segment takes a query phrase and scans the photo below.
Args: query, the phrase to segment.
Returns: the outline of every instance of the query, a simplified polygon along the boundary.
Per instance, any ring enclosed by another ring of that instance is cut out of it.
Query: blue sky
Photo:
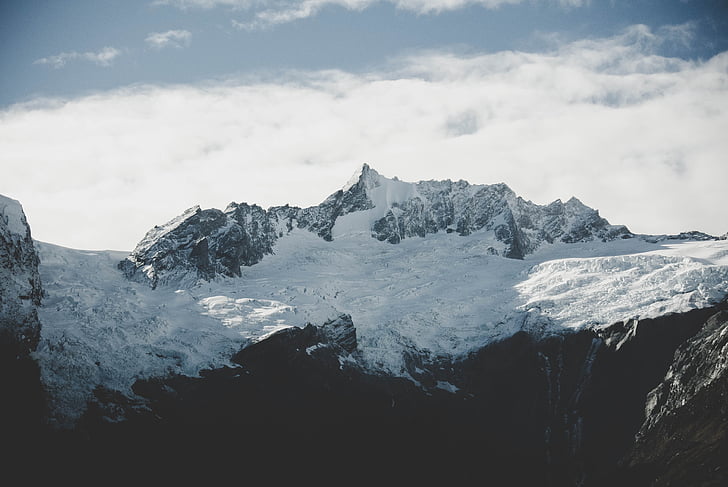
[[[506,182],[519,194],[540,204],[576,195],[614,223],[625,224],[636,232],[665,233],[694,229],[715,233],[728,232],[728,211],[720,196],[728,176],[724,133],[728,127],[728,2],[715,0],[388,0],[137,0],[25,1],[0,2],[0,192],[22,201],[37,239],[74,247],[130,249],[149,227],[167,220],[194,204],[223,207],[231,200],[262,204],[315,204],[342,185],[363,161],[385,174],[407,180],[461,178],[474,183]]]
[[[253,23],[268,2],[256,2],[263,7],[243,8],[254,1],[169,1],[165,4],[146,0],[81,0],[61,1],[17,0],[2,3],[0,16],[2,79],[0,104],[6,105],[40,96],[67,96],[134,83],[186,83],[260,70],[337,68],[357,71],[379,66],[400,53],[426,49],[447,49],[463,52],[491,52],[510,49],[536,51],[544,49],[542,34],[558,33],[564,40],[612,35],[630,25],[643,24],[652,28],[693,22],[696,26],[690,46],[674,43],[661,46],[660,52],[687,58],[707,58],[728,48],[728,1],[651,0],[568,2],[561,6],[557,0],[533,0],[488,9],[476,3],[440,12],[423,13],[384,1],[363,1],[368,7],[354,11],[332,1],[307,18],[245,29],[240,24]],[[109,46],[120,52],[107,67],[84,59],[69,60],[63,69],[33,62],[64,53],[96,53]],[[144,41],[152,32],[187,31],[188,40],[159,50]],[[290,6],[301,2],[282,2]]]

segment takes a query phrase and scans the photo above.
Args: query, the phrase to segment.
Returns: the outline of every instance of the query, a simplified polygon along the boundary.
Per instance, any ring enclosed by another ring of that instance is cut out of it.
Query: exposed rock
[[[514,258],[522,258],[536,249],[544,242],[562,241],[570,243],[595,239],[608,240],[632,235],[625,227],[609,225],[597,212],[573,198],[565,204],[558,200],[546,206],[537,205],[518,197],[505,184],[483,185],[471,185],[464,181],[453,182],[449,181],[424,181],[414,184],[416,196],[401,203],[395,203],[385,216],[373,224],[372,232],[377,239],[397,243],[403,239],[442,231],[453,230],[463,236],[482,230],[492,231],[496,239],[504,244],[503,256]]]
[[[679,485],[725,485],[728,481],[728,364],[728,312],[724,308],[709,318],[701,331],[681,345],[674,355],[674,359],[662,383],[648,394],[645,414],[646,418],[637,435],[636,443],[623,461],[623,480],[638,483],[650,478],[650,485],[658,486]]]
[[[728,311],[723,310],[712,316],[700,332],[682,345],[676,352],[674,360],[667,373],[664,381],[648,395],[646,413],[647,419],[639,434],[644,434],[665,417],[693,399],[702,389],[709,386],[716,380],[725,379],[728,374]]]
[[[353,353],[357,348],[357,342],[356,331],[350,315],[343,314],[335,319],[326,322],[321,326],[321,331],[327,342],[334,344],[349,353]]]
[[[257,362],[262,360],[272,367],[277,367],[276,362],[290,362],[294,356],[304,355],[321,357],[325,348],[327,358],[338,364],[338,357],[354,353],[357,348],[356,330],[350,315],[343,314],[326,322],[321,326],[316,326],[309,324],[303,328],[292,327],[280,331],[260,342],[256,346],[245,347],[232,358],[233,362],[244,365],[250,362]],[[281,350],[285,351],[286,357],[278,356]]]
[[[689,231],[687,232],[682,232],[678,234],[673,234],[669,235],[665,234],[661,235],[645,235],[641,237],[647,241],[655,243],[667,240],[687,240],[700,241],[721,240],[725,240],[725,235],[718,237],[698,231]]]

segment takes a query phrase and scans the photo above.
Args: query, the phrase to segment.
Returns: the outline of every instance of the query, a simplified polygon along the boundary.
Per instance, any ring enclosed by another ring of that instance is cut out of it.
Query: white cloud
[[[513,5],[535,0],[157,0],[153,4],[160,5],[168,5],[183,9],[224,7],[236,10],[252,12],[252,19],[243,21],[233,20],[232,25],[238,28],[249,30],[260,29],[305,18],[316,15],[321,9],[330,6],[338,6],[349,10],[360,11],[378,3],[389,3],[399,9],[420,14],[434,14],[446,11],[456,10],[472,6],[479,6],[489,9],[496,9],[506,5]],[[566,8],[580,7],[589,3],[591,0],[536,0]]]
[[[269,205],[279,204],[314,205],[344,184],[357,166],[366,161],[385,175],[407,180],[461,178],[474,183],[506,182],[521,196],[542,204],[576,195],[611,221],[645,233],[670,233],[694,229],[716,234],[728,231],[728,209],[725,198],[728,110],[728,51],[702,62],[659,57],[653,51],[671,32],[635,26],[616,37],[567,43],[548,53],[500,52],[468,57],[444,52],[415,55],[374,72],[356,74],[340,71],[310,71],[192,86],[137,86],[75,99],[17,105],[0,113],[1,192],[23,202],[36,238],[74,247],[131,249],[149,228],[165,221],[194,204],[222,208],[232,200]]]
[[[182,48],[190,45],[192,34],[186,30],[170,30],[165,32],[155,32],[151,33],[145,38],[145,42],[151,47],[155,49],[162,49],[168,47]]]
[[[81,53],[76,51],[66,52],[36,60],[33,64],[46,64],[58,69],[64,67],[69,61],[80,60],[91,62],[99,66],[108,67],[112,65],[114,60],[123,52],[115,47],[105,47],[99,51],[93,52],[85,52]]]

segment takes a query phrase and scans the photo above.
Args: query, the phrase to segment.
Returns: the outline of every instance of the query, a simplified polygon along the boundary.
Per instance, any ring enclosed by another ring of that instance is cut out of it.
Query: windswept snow
[[[466,238],[441,232],[422,238],[409,238],[396,245],[377,241],[366,234],[342,232],[330,243],[307,231],[296,229],[257,265],[242,268],[242,277],[221,279],[183,289],[160,286],[156,289],[126,280],[116,266],[125,254],[113,252],[84,252],[39,243],[41,275],[47,295],[41,308],[42,342],[37,352],[59,423],[74,421],[96,385],[104,385],[127,393],[136,378],[172,373],[197,374],[201,368],[225,365],[236,350],[281,328],[322,323],[345,312],[352,316],[365,365],[405,376],[401,352],[414,347],[434,355],[461,355],[525,328],[551,334],[587,326],[602,326],[633,317],[642,318],[707,306],[728,295],[728,241],[649,243],[637,238],[604,242],[546,245],[523,261],[491,255],[492,232],[476,232]]]

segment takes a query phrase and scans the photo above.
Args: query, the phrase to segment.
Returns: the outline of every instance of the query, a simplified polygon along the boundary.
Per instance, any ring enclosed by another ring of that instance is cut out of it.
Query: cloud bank
[[[728,207],[725,203],[728,144],[728,51],[704,61],[687,61],[655,55],[656,47],[689,28],[652,30],[635,25],[618,36],[563,44],[546,53],[508,52],[466,56],[445,52],[420,53],[363,75],[336,70],[291,72],[189,86],[136,86],[69,100],[49,100],[14,106],[0,113],[1,192],[23,202],[36,238],[73,247],[131,249],[150,227],[168,220],[194,204],[221,208],[233,200],[270,206],[276,204],[314,205],[343,185],[361,163],[367,162],[384,175],[410,181],[425,179],[466,179],[473,183],[506,183],[523,197],[541,204],[575,195],[612,222],[642,233],[671,233],[695,229],[719,235],[728,231]]]
[[[38,59],[33,64],[40,64],[49,65],[54,68],[58,69],[63,67],[70,61],[80,60],[87,61],[102,67],[108,67],[112,65],[114,60],[123,52],[115,47],[105,47],[99,51],[79,52],[73,51],[60,53],[56,55]]]
[[[180,48],[189,46],[191,42],[192,33],[186,30],[171,30],[164,32],[152,32],[144,39],[147,45],[155,49],[161,49],[169,47]]]

